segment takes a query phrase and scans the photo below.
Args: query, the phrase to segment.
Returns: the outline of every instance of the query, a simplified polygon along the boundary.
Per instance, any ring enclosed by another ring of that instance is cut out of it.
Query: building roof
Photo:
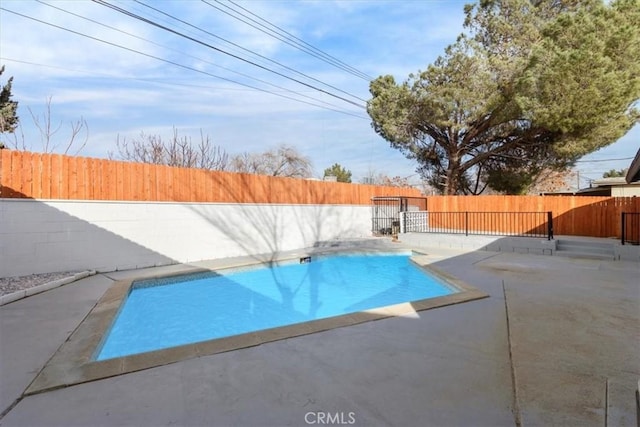
[[[625,179],[626,183],[640,182],[640,147],[635,156],[628,169]]]
[[[592,185],[600,187],[607,186],[619,185],[623,185],[627,184],[625,177],[610,177],[608,178],[602,178],[595,180],[592,181]]]

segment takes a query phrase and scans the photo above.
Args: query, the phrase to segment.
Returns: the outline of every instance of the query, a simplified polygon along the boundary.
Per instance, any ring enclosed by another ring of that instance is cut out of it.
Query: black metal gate
[[[629,244],[636,245],[640,245],[640,213],[622,212],[621,217],[621,245]]]
[[[413,211],[425,211],[427,208],[427,198],[418,197],[384,196],[386,197],[372,197],[372,233],[377,236],[390,235],[396,236],[400,231],[400,212]]]

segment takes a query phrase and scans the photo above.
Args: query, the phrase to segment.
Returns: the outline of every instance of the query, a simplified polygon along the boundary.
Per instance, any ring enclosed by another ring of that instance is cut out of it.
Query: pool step
[[[575,257],[591,259],[613,260],[615,259],[613,243],[605,242],[598,242],[560,239],[557,242],[556,255],[560,256]]]

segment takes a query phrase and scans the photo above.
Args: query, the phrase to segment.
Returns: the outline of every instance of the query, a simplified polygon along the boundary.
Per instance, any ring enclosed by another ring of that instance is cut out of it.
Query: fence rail
[[[442,212],[424,211],[412,212],[401,212],[400,223],[401,232],[443,233],[473,235],[490,235],[501,236],[506,235],[532,237],[545,237],[550,240],[553,238],[553,216],[551,212]]]
[[[624,245],[627,243],[635,245],[640,245],[640,213],[630,212],[621,212],[621,244]]]
[[[612,237],[620,238],[621,228],[621,212],[640,212],[640,197],[605,197],[583,196],[520,196],[488,195],[486,196],[432,196],[428,197],[426,210],[436,212],[553,212],[553,223],[555,235],[573,235],[611,238]]]
[[[301,204],[340,204],[369,205],[372,197],[392,195],[405,196],[420,196],[418,189],[341,183],[226,172],[89,158],[9,150],[3,149],[0,153],[0,198],[23,198],[48,199],[192,202],[250,203]]]

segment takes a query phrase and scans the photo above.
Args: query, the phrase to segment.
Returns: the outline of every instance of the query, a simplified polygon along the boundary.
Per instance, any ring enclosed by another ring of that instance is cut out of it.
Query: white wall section
[[[209,259],[277,252],[313,246],[317,242],[335,239],[371,236],[371,210],[369,206],[345,205],[307,205],[121,202],[15,199],[0,199],[0,277],[73,270],[85,270],[110,271]]]

